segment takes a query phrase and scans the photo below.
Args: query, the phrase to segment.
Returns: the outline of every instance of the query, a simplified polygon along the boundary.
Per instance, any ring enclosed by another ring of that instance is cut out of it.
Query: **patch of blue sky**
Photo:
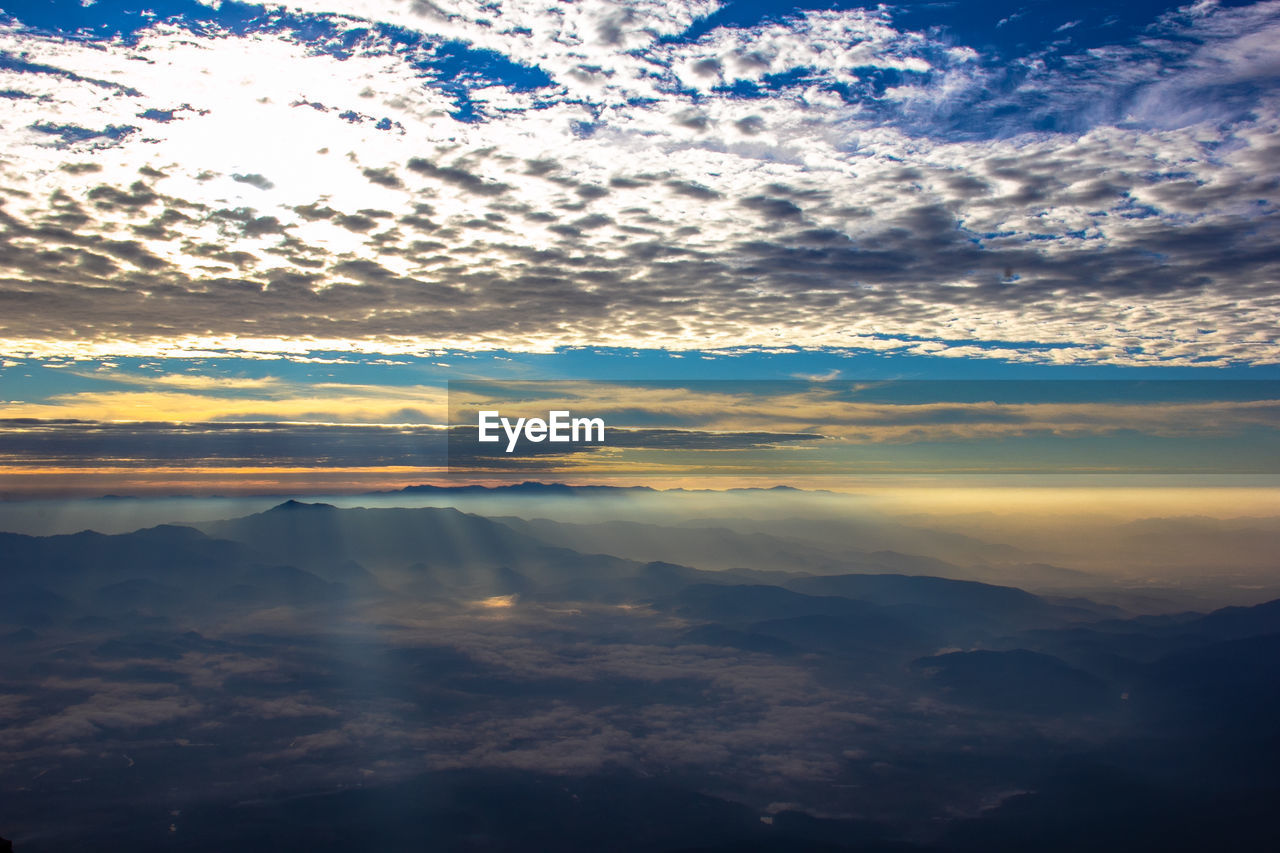
[[[213,15],[233,16],[240,4],[224,3],[221,10],[216,11],[193,0],[150,0],[145,4],[129,0],[102,0],[89,4],[74,0],[12,0],[6,3],[0,13],[34,30],[69,38],[94,39],[121,39],[128,41],[141,30],[150,26],[157,20],[183,19],[189,21],[212,21]]]
[[[781,21],[807,11],[864,9],[872,11],[885,6],[896,26],[919,31],[941,31],[957,43],[994,51],[1007,56],[1043,49],[1068,39],[1084,47],[1109,43],[1140,31],[1159,15],[1190,4],[1173,0],[1137,0],[1124,4],[1101,2],[1054,3],[1047,0],[967,0],[963,2],[941,2],[921,0],[885,4],[871,0],[860,2],[776,2],[772,0],[728,0],[715,13],[697,22],[684,33],[663,39],[674,44],[694,41],[718,27],[750,27],[764,23]],[[1233,0],[1220,5],[1248,5]]]
[[[82,374],[90,373],[97,365],[92,362],[72,362],[64,367],[49,367],[50,360],[40,359],[20,362],[0,369],[0,378],[3,382],[3,390],[0,394],[0,402],[38,403],[63,394],[72,394],[95,388],[102,388],[100,382]]]
[[[1068,5],[998,0],[990,2],[892,4],[886,9],[896,27],[928,34],[921,48],[937,71],[921,72],[876,68],[852,69],[858,84],[836,83],[805,67],[755,82],[731,81],[722,92],[738,98],[768,98],[789,89],[816,84],[863,108],[863,115],[900,128],[913,135],[958,141],[1004,138],[1029,132],[1074,134],[1099,123],[1175,124],[1200,117],[1166,112],[1129,116],[1131,90],[1142,82],[1104,81],[1112,69],[1093,67],[1079,58],[1090,49],[1112,46],[1135,48],[1162,16],[1188,4],[1161,0],[1142,0],[1121,6],[1097,2]],[[215,9],[187,0],[168,0],[143,7],[118,0],[102,0],[87,7],[74,0],[39,3],[24,1],[9,5],[8,14],[29,27],[74,38],[130,38],[156,20],[166,20],[196,32],[216,30],[238,34],[266,32],[284,35],[314,50],[341,58],[357,54],[395,53],[455,101],[454,119],[475,123],[488,117],[484,107],[470,99],[471,90],[497,85],[524,93],[553,86],[548,72],[499,53],[381,23],[287,11],[280,7],[224,2]],[[807,10],[877,9],[874,3],[780,3],[751,1],[726,3],[720,10],[663,43],[692,43],[717,27],[744,27],[790,19]],[[884,96],[889,89],[908,84],[927,90],[955,63],[943,55],[953,45],[977,50],[974,69],[981,82],[920,108]],[[1224,122],[1243,117],[1256,104],[1260,89],[1254,82],[1237,82],[1217,86],[1206,101]],[[1107,62],[1123,63],[1134,58],[1122,51]],[[1159,36],[1171,45],[1181,37],[1163,30]],[[1046,75],[1071,81],[1071,85],[1057,86]]]
[[[1123,4],[1098,0],[1087,0],[1067,4],[1045,0],[977,0],[973,2],[898,2],[889,6],[895,24],[901,28],[924,31],[937,30],[957,43],[1004,58],[1042,53],[1050,56],[1067,51],[1072,52],[1130,41],[1143,34],[1162,16],[1192,4],[1183,0],[1133,0]],[[1227,0],[1218,4],[1223,7],[1252,5],[1238,0]],[[874,3],[848,4],[855,7],[874,8]]]
[[[316,52],[344,59],[356,55],[398,54],[411,67],[424,73],[434,87],[452,96],[457,104],[455,119],[474,122],[485,117],[468,95],[472,89],[498,85],[523,93],[550,86],[553,79],[540,68],[520,63],[500,53],[382,23],[363,23],[340,17],[288,11],[279,7],[223,2],[216,9],[193,2],[162,2],[145,6],[108,0],[83,7],[79,2],[57,1],[50,3],[21,2],[10,6],[6,12],[23,25],[37,31],[69,38],[132,41],[140,31],[161,19],[197,34],[208,35],[224,32],[240,36],[267,33],[286,37]],[[53,74],[58,70],[20,67],[15,70],[46,70]]]
[[[232,30],[242,34],[265,32],[284,35],[318,52],[344,59],[354,55],[398,55],[412,68],[425,74],[436,88],[455,97],[459,103],[458,120],[472,120],[480,116],[468,95],[472,89],[498,85],[517,92],[530,92],[552,85],[552,78],[539,67],[522,64],[496,51],[476,48],[460,41],[442,39],[385,23],[358,24],[328,16],[307,15],[246,6],[257,9],[262,13],[246,20]]]
[[[876,10],[884,6],[896,28],[927,33],[955,46],[967,46],[1000,60],[1040,53],[1052,54],[1064,49],[1079,50],[1127,41],[1146,31],[1160,16],[1190,5],[1186,0],[1137,0],[1122,4],[1097,0],[1067,4],[1040,0],[966,0],[962,2],[941,2],[921,0],[885,4],[871,0],[860,2],[774,2],[770,0],[728,0],[713,14],[701,20],[681,34],[664,38],[664,42],[681,44],[695,41],[718,27],[749,27],[793,18],[806,11]],[[1224,7],[1252,5],[1248,0],[1226,0],[1217,4]]]
[[[535,66],[522,65],[495,51],[477,49],[457,40],[434,44],[419,57],[409,63],[414,67],[433,74],[436,88],[454,97],[457,108],[451,115],[457,120],[470,122],[482,120],[486,113],[468,96],[471,90],[497,84],[515,92],[529,92],[551,86],[553,81],[549,74]]]
[[[794,348],[676,351],[589,347],[563,348],[549,354],[498,351],[445,353],[432,358],[395,357],[420,377],[424,369],[444,380],[456,378],[637,379],[793,379],[835,375],[846,378],[901,379],[967,378],[978,379],[1010,378],[1063,379],[1132,378],[1138,379],[1239,378],[1280,379],[1280,366],[1250,365],[1205,368],[1123,366],[1099,364],[1057,364],[1006,360],[957,358],[910,353],[846,349]],[[1071,344],[993,343],[974,340],[951,343],[979,347],[994,355],[1032,350],[1045,353],[1070,348]],[[334,365],[337,374],[348,368],[369,378],[396,369],[370,360],[351,365]],[[925,339],[885,335],[883,339],[924,343]]]
[[[1204,399],[1252,399],[1264,382],[1275,392],[1280,373],[1279,365],[1182,366],[1027,363],[998,358],[954,358],[902,352],[785,348],[767,351],[748,349],[709,352],[585,347],[561,349],[551,353],[526,353],[506,351],[447,352],[432,356],[368,356],[347,352],[311,353],[316,362],[229,357],[212,359],[112,358],[111,362],[24,360],[0,370],[7,400],[31,403],[78,392],[136,388],[138,379],[183,373],[210,378],[271,379],[302,385],[321,382],[389,387],[438,386],[458,380],[657,380],[679,382],[710,380],[761,381],[807,379],[948,382],[1032,381],[1053,380],[1053,393],[1066,394],[1069,380],[1126,380],[1114,383],[1113,395],[1159,399],[1173,387],[1163,380],[1178,380],[1184,400],[1202,392]],[[1030,349],[1046,353],[1069,345],[974,343],[992,354]],[[227,389],[232,395],[253,393]]]
[[[812,86],[838,95],[847,103],[860,105],[874,112],[878,111],[887,121],[901,111],[895,103],[882,101],[887,90],[910,80],[923,85],[931,79],[930,73],[872,66],[861,66],[846,70],[857,79],[857,84],[830,79],[822,70],[812,67],[793,68],[785,72],[764,75],[758,80],[734,78],[712,87],[711,91],[717,94],[745,100],[760,100],[774,98],[780,93],[807,89]],[[695,90],[686,90],[685,94],[697,96]]]
[[[817,3],[809,4],[789,2],[771,2],[767,0],[727,0],[712,14],[695,22],[683,32],[662,37],[659,43],[674,44],[684,44],[696,41],[718,27],[746,28],[764,23],[780,21],[810,9],[851,8],[856,6],[841,6],[829,3]]]
[[[478,85],[487,85],[495,81],[513,91],[528,92],[551,85],[553,81],[549,74],[540,68],[521,64],[495,51],[473,48],[460,41],[446,41],[435,47],[431,56],[422,60],[427,66],[447,79],[470,81]]]
[[[718,10],[677,35],[662,38],[668,44],[690,44],[718,27],[752,27],[822,10],[885,9],[896,28],[928,33],[946,44],[972,47],[996,61],[1041,53],[1049,58],[1066,50],[1083,50],[1135,40],[1163,16],[1190,5],[1187,0],[1135,0],[1125,5],[1096,0],[1065,4],[1044,0],[969,0],[941,4],[934,0],[908,0],[885,4],[874,0],[801,3],[779,3],[775,0],[727,0]],[[1220,0],[1217,6],[1252,6],[1255,0]]]
[[[721,90],[742,98],[764,98],[799,85],[814,83],[863,108],[863,113],[914,135],[960,141],[1006,138],[1026,133],[1079,133],[1104,123],[1150,127],[1175,127],[1212,117],[1226,123],[1248,117],[1264,90],[1256,81],[1203,81],[1202,97],[1188,99],[1205,106],[1193,111],[1134,109],[1137,94],[1152,80],[1141,74],[1129,79],[1121,72],[1127,63],[1137,67],[1148,53],[1157,52],[1166,68],[1177,68],[1182,52],[1194,48],[1196,39],[1159,25],[1161,18],[1188,3],[1140,2],[1120,8],[1110,4],[996,3],[900,3],[889,7],[894,24],[901,29],[927,33],[930,40],[919,48],[935,70],[922,72],[874,68],[852,69],[862,85],[845,85],[823,80],[809,69],[800,69],[753,84],[731,83]],[[963,46],[976,51],[971,70],[975,82],[921,108],[884,97],[887,90],[907,84],[926,92],[956,68],[956,62],[944,55],[947,48]],[[787,17],[805,6],[734,3],[685,34],[696,38],[717,22],[740,26]],[[875,8],[875,4],[826,4],[812,8]],[[1111,48],[1113,56],[1091,55],[1090,50]]]

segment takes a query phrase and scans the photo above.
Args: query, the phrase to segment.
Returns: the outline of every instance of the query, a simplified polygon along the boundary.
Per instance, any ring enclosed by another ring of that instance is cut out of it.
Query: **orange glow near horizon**
[[[1137,518],[1161,515],[1280,516],[1280,485],[1274,478],[1134,476],[1005,476],[1001,477],[925,476],[850,477],[846,476],[772,478],[764,476],[589,476],[540,477],[532,473],[451,475],[444,468],[402,467],[128,467],[118,466],[86,467],[0,466],[0,500],[95,497],[105,495],[152,497],[181,494],[194,496],[311,495],[355,495],[374,492],[392,492],[412,486],[503,486],[534,480],[572,485],[647,486],[659,491],[716,492],[737,489],[769,489],[782,485],[808,491],[796,497],[867,500],[884,511],[955,515],[987,512],[1018,515],[1105,515]]]

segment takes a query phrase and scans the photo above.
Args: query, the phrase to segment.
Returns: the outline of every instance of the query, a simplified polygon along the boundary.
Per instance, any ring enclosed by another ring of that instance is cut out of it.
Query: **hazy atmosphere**
[[[529,851],[951,853],[1280,849],[1280,561],[1280,1],[1051,3],[1029,0],[876,3],[745,0],[293,0],[286,4],[203,0],[0,0],[0,851]]]

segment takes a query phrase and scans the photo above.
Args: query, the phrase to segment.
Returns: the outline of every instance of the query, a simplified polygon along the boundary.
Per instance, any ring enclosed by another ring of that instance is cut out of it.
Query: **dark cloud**
[[[274,184],[262,174],[250,173],[252,174],[231,174],[232,179],[237,182],[247,184],[261,190],[266,190],[274,188]]]
[[[789,200],[764,196],[752,196],[744,199],[739,203],[743,206],[759,212],[767,219],[784,219],[802,216],[802,210]]]
[[[377,169],[373,168],[366,168],[362,170],[362,174],[372,183],[389,188],[398,189],[404,187],[403,183],[391,167]]]
[[[674,118],[675,124],[700,132],[706,132],[711,126],[711,121],[706,115],[694,110],[688,110],[680,113]]]
[[[648,185],[652,182],[648,177],[634,176],[616,176],[610,179],[610,186],[621,189],[633,189],[643,187]]]
[[[445,464],[445,440],[441,430],[428,426],[401,425],[395,427],[357,425],[289,424],[271,422],[129,423],[108,423],[88,421],[12,419],[0,421],[0,432],[4,437],[4,454],[10,458],[23,458],[53,465],[107,464],[129,466],[163,463],[200,467],[233,464],[255,466],[398,466],[431,467]]]
[[[124,241],[104,240],[94,244],[104,252],[148,270],[157,270],[166,267],[167,263],[151,253],[139,241]]]
[[[526,172],[531,175],[542,176],[548,175],[560,170],[561,164],[554,159],[542,158],[543,159],[526,160]]]
[[[496,196],[505,194],[510,190],[510,186],[500,182],[488,181],[468,170],[455,166],[440,167],[423,158],[411,158],[405,166],[411,171],[447,183],[457,186],[472,194],[483,196]]]
[[[344,228],[351,231],[363,233],[371,230],[378,225],[377,219],[359,212],[358,214],[336,214],[332,216],[332,221]]]
[[[576,228],[589,230],[601,228],[613,224],[613,218],[601,214],[593,214],[576,219],[573,224]]]
[[[123,191],[117,188],[105,185],[100,185],[92,189],[86,194],[87,198],[95,203],[99,208],[108,209],[121,207],[134,209],[148,206],[158,201],[159,197],[150,187],[139,180],[131,185],[128,191]]]
[[[581,185],[575,188],[574,192],[581,197],[588,200],[596,199],[605,197],[609,195],[610,191],[603,187],[596,185]]]
[[[597,35],[601,42],[607,45],[617,45],[621,44],[624,31],[630,27],[637,17],[636,11],[629,9],[624,10],[604,18],[597,25]]]
[[[326,205],[322,207],[320,202],[315,202],[310,204],[297,206],[292,209],[305,219],[311,221],[322,219],[331,219],[339,214],[337,211]]]
[[[719,59],[713,58],[707,58],[695,62],[693,66],[694,73],[707,77],[716,77],[722,72],[723,66]]]
[[[718,191],[694,182],[673,179],[666,182],[666,186],[679,195],[705,201],[718,199],[722,196]]]
[[[276,216],[258,216],[253,208],[217,209],[210,214],[210,219],[234,225],[240,234],[249,237],[256,237],[284,233],[285,227]]]

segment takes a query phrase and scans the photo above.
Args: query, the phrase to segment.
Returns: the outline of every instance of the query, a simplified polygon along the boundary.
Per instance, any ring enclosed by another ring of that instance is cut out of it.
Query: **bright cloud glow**
[[[698,349],[790,345],[1066,363],[1175,364],[1276,363],[1277,224],[1274,207],[1280,3],[1225,10],[1208,3],[1157,20],[1137,42],[1019,58],[1010,71],[975,47],[896,25],[890,10],[802,12],[750,24],[689,30],[719,8],[713,3],[330,4],[306,1],[238,24],[157,19],[127,38],[92,40],[33,30],[13,20],[0,31],[0,87],[6,94],[0,340],[8,353],[41,357],[186,354],[431,353],[448,349],[536,351],[580,345]]]

